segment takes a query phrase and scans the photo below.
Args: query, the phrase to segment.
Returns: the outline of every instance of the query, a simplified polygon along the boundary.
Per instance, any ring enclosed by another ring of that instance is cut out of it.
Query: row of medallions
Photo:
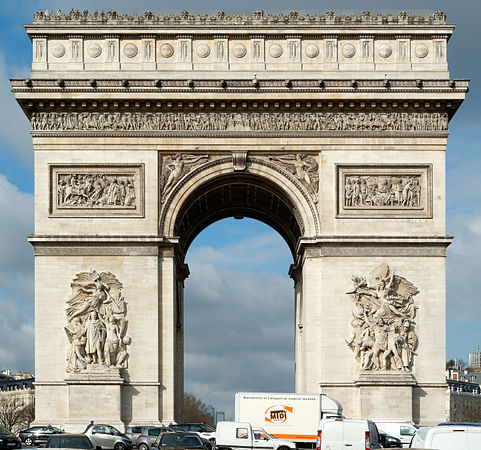
[[[196,47],[195,51],[198,57],[202,58],[206,58],[211,54],[212,48],[210,44],[205,42],[200,42]],[[389,43],[381,43],[377,49],[377,53],[380,57],[385,59],[390,57],[393,53],[393,46]],[[87,54],[92,58],[97,58],[102,54],[103,50],[102,46],[98,43],[94,42],[86,47]],[[311,43],[305,46],[304,52],[307,58],[315,58],[319,56],[320,52],[319,44]],[[346,58],[350,58],[354,57],[357,51],[356,46],[351,43],[345,43],[341,45],[341,54]],[[245,57],[248,52],[247,46],[242,43],[237,43],[232,48],[232,53],[234,57],[240,59]],[[170,43],[163,43],[160,47],[159,53],[162,57],[167,59],[172,57],[175,52],[174,46]],[[421,59],[426,57],[429,53],[430,49],[426,43],[418,43],[414,48],[414,55]],[[273,58],[280,58],[284,52],[284,47],[277,43],[272,43],[268,48],[269,55]],[[123,48],[124,55],[128,58],[134,58],[139,52],[138,46],[134,43],[127,43]],[[51,54],[56,58],[62,58],[66,52],[66,46],[62,43],[58,42],[52,45]],[[332,41],[326,41],[326,58],[332,60],[336,42]],[[299,51],[299,42],[288,42],[288,50],[291,56]],[[149,60],[153,53],[152,42],[145,42],[144,54]],[[438,60],[442,55],[443,41],[436,41],[435,48]],[[363,43],[361,50],[363,57],[369,57],[370,49],[365,45],[371,45]],[[224,42],[217,42],[217,52],[223,55],[225,51]],[[252,51],[260,53],[260,48],[256,48],[256,45],[260,46],[262,41],[254,42]],[[407,58],[407,45],[404,50],[401,44],[400,49],[401,57],[404,53],[404,58]],[[116,51],[113,47],[110,51]]]

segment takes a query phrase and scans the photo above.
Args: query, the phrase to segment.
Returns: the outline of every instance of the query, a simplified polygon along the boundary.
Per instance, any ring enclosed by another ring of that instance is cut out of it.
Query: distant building
[[[18,406],[21,407],[27,406],[34,403],[35,399],[34,386],[35,377],[28,372],[18,372],[14,375],[10,369],[0,370],[0,400],[5,398],[18,400]]]
[[[215,419],[216,424],[221,421],[224,421],[225,419],[225,412],[223,411],[216,411]]]
[[[462,370],[457,366],[453,366],[446,370],[446,381],[448,386],[447,391],[447,403],[446,407],[447,411],[446,418],[447,421],[456,421],[481,422],[481,372],[473,372],[466,370]]]
[[[479,349],[479,344],[478,347],[477,351],[469,354],[469,368],[472,369],[481,369],[481,352]]]

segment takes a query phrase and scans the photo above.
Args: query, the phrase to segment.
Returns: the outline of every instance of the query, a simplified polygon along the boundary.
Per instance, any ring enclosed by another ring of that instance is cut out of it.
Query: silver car
[[[97,424],[93,425],[89,425],[84,433],[92,442],[96,446],[103,448],[101,449],[130,450],[132,447],[132,441],[123,433],[122,433],[114,427],[106,424]]]
[[[167,432],[171,432],[175,431],[168,427],[152,427],[147,430],[146,433],[141,435],[137,438],[137,442],[135,444],[139,450],[150,450],[153,443],[155,443],[158,437]]]
[[[140,435],[147,434],[147,433],[149,429],[154,428],[156,427],[154,426],[128,426],[126,430],[125,435],[129,438],[130,438],[135,448],[136,445],[137,439]]]

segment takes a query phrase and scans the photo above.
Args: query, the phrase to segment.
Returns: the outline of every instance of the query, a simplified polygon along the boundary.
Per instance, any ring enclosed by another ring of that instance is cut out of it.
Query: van
[[[375,420],[375,423],[379,431],[400,439],[402,444],[403,448],[408,448],[413,436],[415,433],[418,427],[411,422],[407,421],[379,421]]]
[[[417,430],[412,440],[410,448],[424,448],[440,450],[477,450],[481,449],[481,427],[476,426],[456,425],[451,426],[423,427]]]
[[[316,450],[366,450],[368,449],[372,450],[382,448],[379,439],[378,431],[374,422],[364,419],[354,419],[335,418],[331,419],[325,419],[321,420],[317,436]]]

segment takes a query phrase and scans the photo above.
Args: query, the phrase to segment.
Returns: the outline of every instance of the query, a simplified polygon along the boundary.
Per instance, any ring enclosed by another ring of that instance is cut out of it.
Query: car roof
[[[84,435],[86,434],[80,433],[62,433],[62,438],[69,437],[88,437]]]

